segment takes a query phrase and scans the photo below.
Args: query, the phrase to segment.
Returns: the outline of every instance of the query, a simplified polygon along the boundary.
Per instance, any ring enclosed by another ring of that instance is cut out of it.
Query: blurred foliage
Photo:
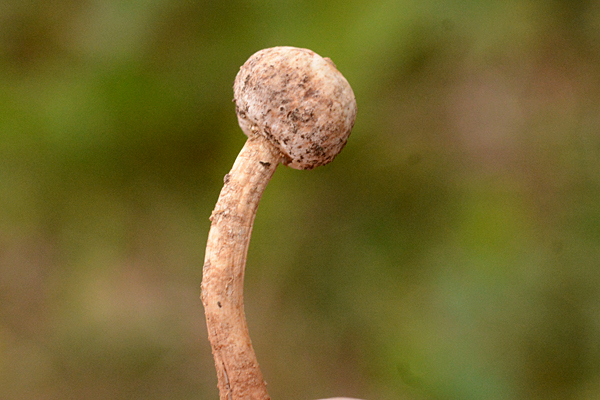
[[[6,0],[0,4],[0,386],[3,399],[217,399],[216,378],[199,297],[203,254],[210,214],[223,180],[244,140],[234,114],[231,85],[239,67],[255,50],[278,45],[305,46],[333,59],[354,87],[360,113],[347,147],[331,165],[307,173],[280,167],[263,198],[251,243],[246,282],[246,310],[255,347],[273,399],[308,399],[343,395],[372,399],[594,399],[600,394],[600,1],[473,1],[345,0],[227,1]]]

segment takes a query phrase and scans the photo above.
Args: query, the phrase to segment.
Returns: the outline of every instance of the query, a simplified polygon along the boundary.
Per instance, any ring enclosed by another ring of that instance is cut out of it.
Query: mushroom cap
[[[311,169],[331,162],[345,145],[354,124],[357,111],[355,96],[349,84],[330,59],[322,57],[310,50],[292,47],[276,47],[261,50],[251,56],[241,68],[235,79],[234,88],[234,98],[239,125],[247,136],[262,135],[275,145],[286,158],[284,164],[296,169]]]

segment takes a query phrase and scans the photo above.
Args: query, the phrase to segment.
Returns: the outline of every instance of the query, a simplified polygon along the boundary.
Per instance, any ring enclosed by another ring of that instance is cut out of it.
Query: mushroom
[[[311,169],[331,162],[344,146],[354,124],[357,108],[354,94],[349,84],[330,59],[323,58],[311,50],[291,47],[275,47],[259,51],[250,57],[237,74],[234,85],[234,99],[239,125],[248,137],[231,170],[224,178],[224,185],[212,215],[203,269],[202,296],[210,342],[217,371],[220,400],[268,400],[269,396],[250,339],[244,312],[243,285],[247,252],[258,203],[266,186],[280,163],[296,169]]]

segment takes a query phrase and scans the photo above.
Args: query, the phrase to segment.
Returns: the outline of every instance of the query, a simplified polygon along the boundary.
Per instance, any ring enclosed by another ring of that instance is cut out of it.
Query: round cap
[[[248,59],[237,74],[234,85],[234,98],[239,123],[246,136],[262,135],[273,143],[286,158],[285,164],[296,169],[311,169],[331,162],[345,145],[354,123],[357,111],[355,96],[349,84],[330,59],[322,57],[310,50],[292,47],[275,47],[258,51]]]

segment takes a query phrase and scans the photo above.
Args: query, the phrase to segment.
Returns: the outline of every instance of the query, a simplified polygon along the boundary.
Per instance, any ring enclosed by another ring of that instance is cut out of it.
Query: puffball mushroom
[[[234,85],[234,97],[236,112],[240,126],[248,138],[229,173],[224,177],[224,185],[212,214],[203,270],[202,289],[202,300],[205,310],[208,332],[217,371],[220,400],[270,400],[251,342],[244,313],[243,284],[247,252],[254,220],[259,201],[266,186],[280,163],[298,169],[311,169],[331,162],[345,145],[354,124],[357,108],[354,94],[348,82],[329,59],[323,58],[311,50],[291,47],[275,47],[259,51],[250,57],[237,74]]]

